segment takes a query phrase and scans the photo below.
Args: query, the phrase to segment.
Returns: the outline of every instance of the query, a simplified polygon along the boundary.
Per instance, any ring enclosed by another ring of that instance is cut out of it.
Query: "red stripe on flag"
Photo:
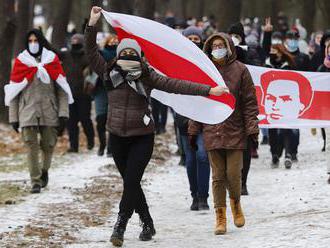
[[[137,41],[141,47],[150,64],[169,77],[179,79],[186,80],[215,87],[218,84],[212,80],[204,71],[194,64],[188,60],[177,55],[159,46],[133,34],[128,33],[120,28],[115,28],[116,31],[120,40],[125,38],[129,38],[133,39]],[[209,96],[208,98],[225,104],[229,106],[233,109],[235,108],[235,99],[233,95],[229,94],[224,94],[218,97],[214,96]]]

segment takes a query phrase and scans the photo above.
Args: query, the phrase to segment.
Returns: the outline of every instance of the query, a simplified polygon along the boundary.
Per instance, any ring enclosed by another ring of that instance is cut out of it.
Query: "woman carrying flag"
[[[28,32],[26,39],[26,49],[18,55],[15,61],[11,75],[9,84],[5,86],[5,103],[9,108],[9,121],[17,133],[21,127],[23,141],[27,147],[28,155],[28,162],[32,186],[31,193],[40,193],[42,187],[46,187],[48,183],[48,171],[51,165],[52,156],[58,136],[64,131],[65,123],[68,117],[68,104],[73,102],[72,95],[61,65],[58,56],[51,49],[50,45],[43,35],[40,30],[35,29]],[[39,164],[39,149],[42,153],[42,160]]]
[[[86,47],[91,67],[102,79],[108,89],[109,108],[108,113],[108,128],[110,132],[110,144],[116,165],[123,179],[124,188],[119,208],[118,218],[111,237],[111,242],[116,246],[122,246],[124,234],[129,219],[132,215],[134,211],[138,213],[143,224],[143,229],[139,238],[144,241],[151,240],[155,232],[153,221],[149,212],[145,196],[140,184],[145,169],[149,162],[153,151],[154,141],[154,124],[151,113],[150,104],[150,95],[152,89],[157,89],[172,93],[206,96],[213,95],[218,96],[226,92],[228,88],[220,86],[212,88],[208,86],[162,76],[150,68],[144,61],[140,45],[134,39],[122,39],[117,48],[117,57],[112,61],[107,63],[99,53],[96,43],[96,28],[94,27],[100,17],[102,8],[98,7],[93,7],[91,12],[90,19],[85,31]]]

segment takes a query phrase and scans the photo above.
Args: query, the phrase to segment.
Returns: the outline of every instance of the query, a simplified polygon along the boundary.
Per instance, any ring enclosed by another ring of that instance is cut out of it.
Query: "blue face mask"
[[[294,52],[298,50],[298,40],[292,39],[288,39],[286,42],[286,48],[287,48],[289,52]]]

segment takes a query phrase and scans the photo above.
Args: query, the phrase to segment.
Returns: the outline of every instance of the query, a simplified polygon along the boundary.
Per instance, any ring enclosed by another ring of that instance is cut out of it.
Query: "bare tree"
[[[32,28],[33,20],[33,18],[34,0],[20,0],[19,2],[18,0],[17,21],[17,33],[15,38],[14,55],[16,56],[19,52],[23,50],[25,45],[25,36],[27,31]]]
[[[55,15],[55,20],[53,25],[52,42],[53,46],[56,48],[60,48],[64,46],[65,46],[65,40],[67,32],[67,26],[69,22],[72,5],[73,1],[61,0],[60,2],[59,0],[59,5],[57,11]]]
[[[156,6],[156,1],[154,0],[136,0],[136,8],[137,12],[136,14],[143,17],[151,19],[154,19],[154,15]]]
[[[299,4],[302,4],[302,16],[301,21],[302,19],[302,24],[306,29],[308,33],[312,32],[314,27],[314,20],[316,13],[316,4],[315,0],[304,0]]]
[[[322,13],[323,19],[324,20],[323,23],[324,23],[326,28],[329,28],[330,18],[330,1],[328,0],[317,0],[317,3]]]
[[[241,6],[241,0],[233,0],[229,1],[225,0],[219,0],[217,1],[218,5],[218,9],[216,17],[219,23],[219,29],[223,31],[226,31],[230,24],[237,22],[240,20]]]
[[[13,47],[15,35],[15,28],[16,30],[15,21],[15,16],[14,1],[10,0],[2,0],[0,3],[0,63],[0,122],[6,122],[8,118],[6,108],[4,105],[4,86],[9,80],[11,68],[11,60],[13,51]]]

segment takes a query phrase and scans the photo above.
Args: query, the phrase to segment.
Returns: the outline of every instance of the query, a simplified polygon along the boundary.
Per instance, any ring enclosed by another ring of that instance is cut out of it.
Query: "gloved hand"
[[[258,138],[259,134],[257,133],[255,134],[253,134],[249,135],[249,137],[251,144],[254,149],[257,149],[259,146],[259,140]]]
[[[19,129],[18,131],[19,127],[19,122],[15,122],[11,124],[13,129],[14,129],[16,133],[19,133]]]
[[[197,141],[197,135],[188,135],[188,138],[190,146],[192,150],[196,151],[198,150]]]
[[[59,126],[57,127],[58,135],[58,136],[62,136],[65,129],[68,118],[66,117],[59,117]]]

